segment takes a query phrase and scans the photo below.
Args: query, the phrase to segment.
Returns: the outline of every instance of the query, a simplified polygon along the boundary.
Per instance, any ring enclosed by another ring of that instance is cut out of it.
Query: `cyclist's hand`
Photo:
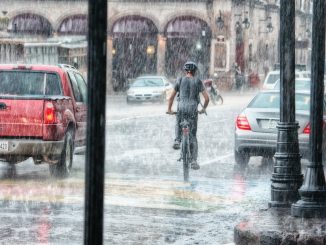
[[[197,112],[200,114],[206,113],[206,109],[203,108]]]

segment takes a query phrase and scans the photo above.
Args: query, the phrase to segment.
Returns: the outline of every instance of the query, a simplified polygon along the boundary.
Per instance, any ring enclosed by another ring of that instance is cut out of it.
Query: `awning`
[[[206,22],[202,20],[192,16],[181,16],[183,17],[178,17],[168,23],[166,27],[165,35],[168,37],[210,37],[211,35],[211,31]]]
[[[26,13],[27,14],[21,14],[14,17],[9,23],[8,27],[8,31],[13,32],[18,32],[34,34],[43,34],[50,35],[52,32],[52,27],[49,21],[43,17],[38,15]]]
[[[112,28],[112,33],[113,37],[135,37],[133,36],[142,37],[146,37],[150,36],[157,35],[158,31],[154,23],[150,20],[146,18],[139,16],[128,16],[121,18],[117,21],[114,24]]]

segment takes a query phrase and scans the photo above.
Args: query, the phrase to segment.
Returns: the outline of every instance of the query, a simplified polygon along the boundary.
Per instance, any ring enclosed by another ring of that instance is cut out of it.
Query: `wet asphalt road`
[[[198,125],[199,159],[201,169],[190,173],[190,183],[183,183],[182,178],[182,165],[178,162],[179,152],[172,149],[174,133],[174,117],[165,114],[166,105],[154,104],[126,105],[124,100],[109,98],[108,103],[107,119],[105,205],[105,223],[104,244],[233,244],[233,227],[239,222],[256,210],[267,208],[267,203],[270,198],[270,184],[271,170],[261,165],[261,158],[252,159],[248,168],[241,172],[235,165],[233,155],[233,133],[235,117],[252,97],[253,93],[239,94],[224,94],[225,103],[221,106],[209,106],[207,116],[200,116]],[[50,179],[47,165],[34,166],[31,160],[18,164],[15,169],[1,164],[0,185],[0,244],[21,244],[22,240],[26,244],[83,244],[84,186],[84,155],[75,155],[72,177],[65,180]]]

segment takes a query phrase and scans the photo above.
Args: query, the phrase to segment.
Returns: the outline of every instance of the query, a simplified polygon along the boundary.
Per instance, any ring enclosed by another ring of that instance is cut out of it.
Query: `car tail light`
[[[237,128],[244,130],[251,130],[251,128],[246,116],[244,114],[240,114],[237,118],[236,120],[236,124]]]
[[[310,127],[310,123],[308,123],[304,129],[303,132],[305,134],[310,134],[310,130],[311,132]]]
[[[311,131],[310,124],[309,122],[304,129],[303,132],[305,134],[310,134]],[[323,127],[325,130],[326,126],[326,121],[323,121]]]
[[[56,122],[55,109],[53,103],[49,102],[48,101],[45,105],[44,110],[44,123],[47,124],[51,124]]]

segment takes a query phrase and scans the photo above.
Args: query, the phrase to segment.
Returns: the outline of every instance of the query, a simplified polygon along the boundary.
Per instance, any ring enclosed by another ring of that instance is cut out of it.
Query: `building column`
[[[167,39],[162,34],[158,34],[158,38],[157,53],[157,73],[160,74],[165,74],[165,61],[166,45],[166,41]]]
[[[113,94],[112,74],[112,63],[113,55],[112,57],[113,45],[113,40],[111,36],[109,34],[107,37],[107,94]]]
[[[11,46],[10,44],[6,44],[5,47],[6,47],[5,51],[6,55],[6,59],[5,57],[7,63],[10,63],[11,59],[10,54],[11,50],[10,52]]]
[[[2,43],[0,45],[0,61],[1,63],[5,63],[5,45],[6,44]]]
[[[211,41],[211,47],[210,54],[211,52],[210,59],[210,64],[209,73],[211,77],[213,76],[216,68],[215,65],[215,56],[216,54],[215,45],[217,42],[217,40],[212,38]]]

